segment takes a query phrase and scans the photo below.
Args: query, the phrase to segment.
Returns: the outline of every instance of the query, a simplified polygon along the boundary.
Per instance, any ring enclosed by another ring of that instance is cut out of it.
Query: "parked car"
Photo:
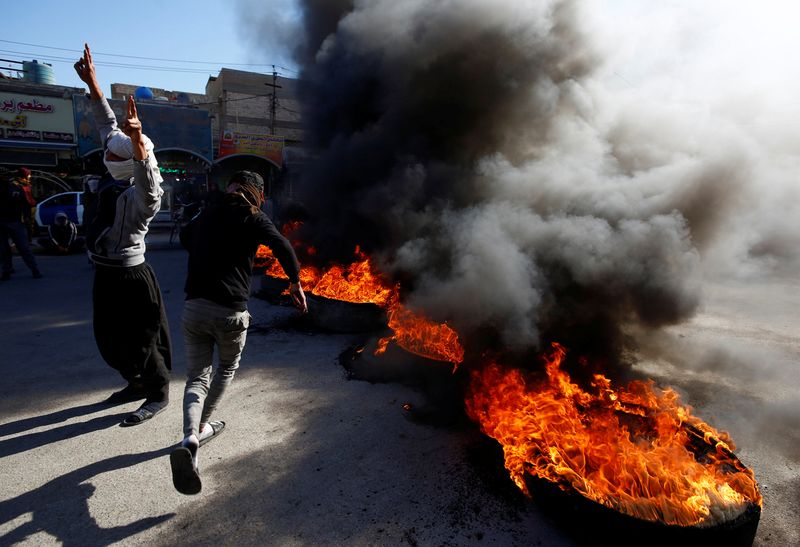
[[[45,228],[54,222],[55,214],[63,211],[74,224],[79,227],[83,226],[83,217],[84,209],[82,192],[64,192],[52,196],[38,203],[36,207],[35,220],[39,228]]]

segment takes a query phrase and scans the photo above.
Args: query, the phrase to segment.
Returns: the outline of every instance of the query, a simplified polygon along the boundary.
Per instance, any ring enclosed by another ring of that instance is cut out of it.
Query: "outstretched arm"
[[[84,55],[73,65],[80,79],[89,86],[90,96],[92,100],[99,100],[104,96],[98,83],[90,49],[88,44],[84,44]]]
[[[88,44],[84,45],[84,55],[73,65],[80,79],[89,87],[91,102],[91,108],[93,112],[95,125],[100,135],[101,142],[105,144],[106,140],[110,133],[118,129],[116,118],[108,102],[103,95],[96,77],[95,67],[92,60],[92,56]]]
[[[258,216],[256,222],[257,238],[260,243],[266,245],[271,249],[290,281],[289,291],[294,304],[302,313],[306,313],[308,310],[306,297],[299,280],[300,266],[293,248],[289,242],[264,214]]]

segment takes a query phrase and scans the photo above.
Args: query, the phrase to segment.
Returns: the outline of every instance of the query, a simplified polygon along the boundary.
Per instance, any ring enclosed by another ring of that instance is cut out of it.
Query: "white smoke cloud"
[[[449,319],[462,333],[492,329],[506,348],[536,347],[555,333],[594,331],[592,344],[618,346],[621,328],[631,321],[654,327],[687,319],[699,305],[699,273],[741,275],[795,266],[800,258],[800,217],[797,179],[799,131],[792,115],[798,113],[798,70],[786,61],[800,37],[776,29],[775,12],[738,1],[647,5],[632,1],[580,2],[566,0],[338,1],[303,1],[305,31],[294,46],[309,86],[308,132],[323,151],[310,179],[309,198],[322,256],[338,245],[346,253],[357,243],[380,256],[388,270],[412,281],[406,286],[408,302],[437,319]]]
[[[624,169],[635,172],[673,166],[688,158],[717,182],[719,190],[700,213],[713,220],[713,230],[707,226],[692,230],[700,236],[705,267],[708,273],[743,276],[776,271],[783,273],[796,271],[800,260],[800,194],[797,177],[800,160],[800,128],[794,121],[800,113],[800,67],[788,59],[800,46],[800,36],[791,24],[800,14],[800,8],[794,3],[774,0],[762,3],[714,0],[706,2],[679,1],[651,4],[619,0],[587,4],[586,16],[599,43],[603,43],[604,62],[595,75],[593,94],[602,111],[603,127]]]

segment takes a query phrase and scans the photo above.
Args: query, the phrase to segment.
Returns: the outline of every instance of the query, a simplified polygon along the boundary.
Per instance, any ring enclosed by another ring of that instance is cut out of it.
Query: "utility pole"
[[[277,84],[277,73],[275,65],[271,65],[273,66],[272,83],[265,83],[265,85],[273,88],[272,92],[270,95],[271,99],[270,106],[270,134],[275,135],[276,110],[277,102],[277,89],[283,87]]]
[[[272,73],[272,83],[265,83],[265,85],[272,88],[272,91],[270,95],[270,135],[275,135],[277,96],[277,89],[283,87],[277,84],[277,75],[276,66],[272,65],[273,70]],[[267,181],[268,189],[266,196],[272,196],[272,185],[274,173],[271,169]]]

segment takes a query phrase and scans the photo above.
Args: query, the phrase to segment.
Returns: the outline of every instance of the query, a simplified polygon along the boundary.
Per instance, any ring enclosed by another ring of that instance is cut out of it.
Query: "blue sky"
[[[222,66],[269,73],[275,63],[281,76],[296,76],[296,67],[281,46],[282,38],[278,32],[291,37],[292,27],[283,23],[297,17],[296,0],[139,0],[135,2],[42,0],[29,3],[3,2],[3,30],[0,34],[0,58],[20,61],[36,59],[52,64],[57,84],[83,87],[72,67],[86,40],[94,50],[101,84],[105,92],[115,82],[202,93],[209,75],[216,75]],[[762,96],[777,94],[796,98],[800,89],[800,65],[789,60],[800,45],[800,35],[795,28],[800,6],[788,0],[765,0],[756,4],[748,0],[675,0],[656,4],[632,0],[587,0],[584,5],[597,35],[606,44],[605,55],[612,76],[621,85],[641,85],[654,81],[662,91],[684,90],[693,95],[706,96],[709,87],[723,86],[727,90],[744,88]],[[20,66],[0,61],[0,68]],[[106,63],[136,65],[127,67],[112,67]],[[150,59],[130,59],[118,55],[131,55]],[[156,59],[176,59],[178,63]]]
[[[84,42],[88,42],[94,54],[99,79],[104,92],[109,93],[111,83],[126,83],[164,88],[170,90],[203,93],[209,75],[216,75],[222,66],[258,72],[271,72],[271,64],[280,65],[279,73],[289,77],[296,76],[295,67],[282,51],[253,41],[256,29],[248,5],[256,5],[260,11],[275,10],[292,11],[291,0],[261,2],[209,0],[180,1],[160,0],[140,0],[133,2],[40,0],[32,3],[3,3],[3,30],[0,34],[0,58],[21,61],[38,60],[52,65],[57,85],[84,87],[71,66],[80,55]],[[21,66],[0,61],[0,69]],[[113,67],[106,63],[133,65],[137,67]],[[124,58],[119,54],[149,58],[143,59]],[[171,59],[179,62],[149,59]]]

